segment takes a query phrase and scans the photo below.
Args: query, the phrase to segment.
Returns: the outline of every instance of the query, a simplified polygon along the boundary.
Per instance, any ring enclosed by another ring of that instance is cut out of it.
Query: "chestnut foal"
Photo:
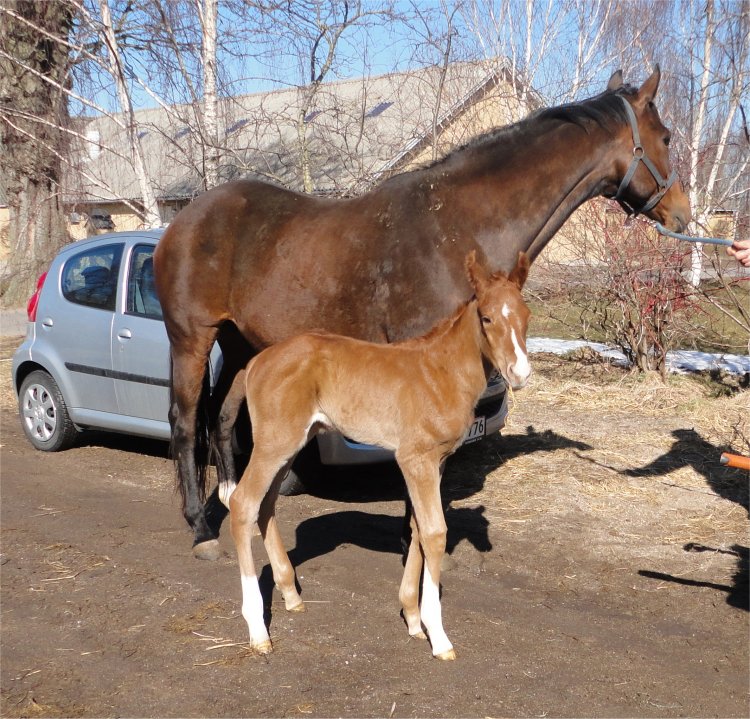
[[[301,334],[264,350],[247,365],[246,394],[255,443],[249,465],[229,500],[232,534],[237,548],[243,596],[242,613],[248,624],[251,643],[258,652],[269,653],[272,647],[264,620],[263,604],[254,567],[251,545],[253,524],[257,521],[266,546],[276,585],[282,593],[287,611],[304,611],[304,605],[296,588],[294,570],[285,551],[273,513],[280,483],[296,454],[317,431],[333,428],[358,441],[392,449],[404,476],[412,506],[412,536],[399,595],[409,635],[424,638],[423,625],[437,659],[455,659],[455,652],[442,626],[439,590],[441,561],[446,545],[446,527],[440,497],[441,464],[461,443],[473,420],[473,411],[494,366],[514,389],[524,386],[531,372],[524,343],[530,314],[520,292],[528,273],[529,261],[522,252],[512,273],[489,275],[477,262],[474,250],[466,258],[466,270],[476,296],[423,337],[389,345],[376,344],[330,334],[316,333]],[[419,582],[423,566],[422,601],[419,607]]]

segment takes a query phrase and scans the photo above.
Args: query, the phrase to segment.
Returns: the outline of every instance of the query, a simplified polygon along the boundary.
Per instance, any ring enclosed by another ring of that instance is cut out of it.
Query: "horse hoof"
[[[265,640],[261,642],[253,645],[253,650],[257,653],[264,655],[270,654],[273,648],[271,640]]]
[[[193,550],[194,557],[201,560],[214,561],[218,560],[221,556],[220,546],[218,540],[212,539],[194,545]]]
[[[416,639],[422,640],[426,640],[427,636],[424,631],[420,630],[412,634],[410,632],[410,637]]]
[[[455,651],[452,647],[451,649],[434,655],[436,659],[444,661],[451,661],[456,659],[456,655]]]
[[[306,612],[306,606],[302,601],[300,603],[287,607],[287,611],[292,612],[299,613]]]

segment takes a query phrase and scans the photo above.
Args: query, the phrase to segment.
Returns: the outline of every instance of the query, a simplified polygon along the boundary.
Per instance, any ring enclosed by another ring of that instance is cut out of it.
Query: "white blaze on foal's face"
[[[492,353],[494,363],[509,384],[516,390],[525,385],[531,373],[531,369],[526,349],[526,335],[530,313],[521,296],[520,290],[510,283],[496,280],[495,283],[503,283],[503,295],[510,296],[501,303],[499,313],[495,308],[492,301],[495,287],[491,288],[480,304],[480,313],[482,318],[483,330]]]

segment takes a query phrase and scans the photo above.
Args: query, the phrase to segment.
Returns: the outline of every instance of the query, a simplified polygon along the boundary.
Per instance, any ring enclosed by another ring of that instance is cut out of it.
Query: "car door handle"
[[[47,317],[42,320],[42,325],[47,328],[51,328],[52,327],[54,323],[52,318],[48,317]]]
[[[125,328],[119,331],[117,337],[124,340],[127,339],[131,339],[132,337],[132,333],[130,329]]]

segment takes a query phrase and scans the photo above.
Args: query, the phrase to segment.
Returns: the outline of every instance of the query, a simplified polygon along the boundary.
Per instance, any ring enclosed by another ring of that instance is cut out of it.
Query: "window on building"
[[[381,102],[366,113],[365,118],[373,118],[378,116],[391,106],[393,105],[393,102]]]
[[[249,123],[249,119],[245,118],[240,120],[239,120],[234,123],[227,128],[225,134],[228,136],[236,132]]]

